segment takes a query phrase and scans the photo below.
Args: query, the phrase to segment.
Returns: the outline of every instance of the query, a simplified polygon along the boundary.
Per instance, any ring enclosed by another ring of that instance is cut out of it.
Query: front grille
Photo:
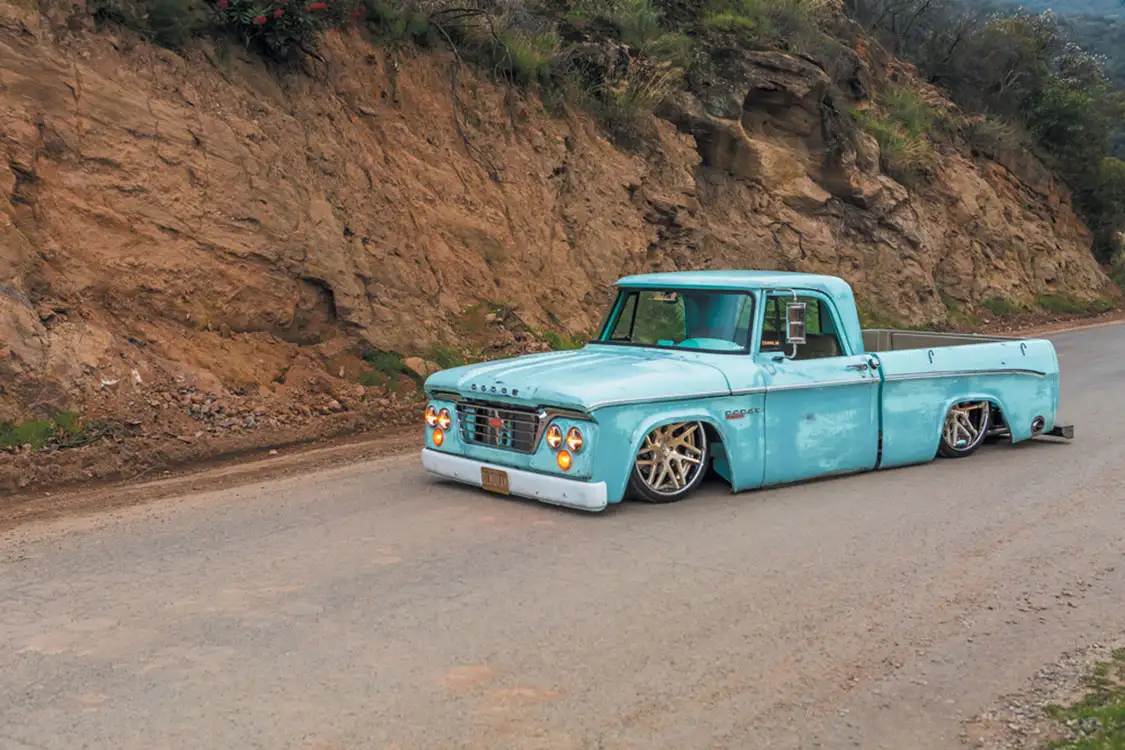
[[[540,424],[540,416],[536,410],[487,402],[461,401],[455,406],[462,440],[469,443],[526,453],[532,453],[536,450]]]

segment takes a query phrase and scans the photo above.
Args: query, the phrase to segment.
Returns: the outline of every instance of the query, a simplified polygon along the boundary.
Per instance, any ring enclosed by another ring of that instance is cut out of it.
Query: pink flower
[[[307,6],[307,11],[315,11],[326,10],[328,6],[325,2],[313,2]]]
[[[281,18],[284,14],[284,10],[280,9],[275,9],[273,12],[273,17],[276,19]]]
[[[217,0],[216,7],[222,10],[225,10],[229,8],[229,0]]]
[[[252,19],[252,22],[257,25],[263,25],[268,22],[266,16],[262,15],[258,15]]]

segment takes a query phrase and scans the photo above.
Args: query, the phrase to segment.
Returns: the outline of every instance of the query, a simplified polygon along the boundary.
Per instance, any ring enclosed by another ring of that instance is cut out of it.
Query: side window
[[[769,296],[765,305],[765,314],[762,337],[760,344],[760,351],[781,351],[785,345],[781,338],[784,327],[783,312],[783,305],[779,304],[779,297]]]
[[[840,356],[844,354],[844,349],[835,329],[830,311],[822,305],[818,298],[799,295],[798,300],[806,303],[806,344],[797,346],[795,359],[799,360]],[[765,308],[765,318],[762,339],[760,343],[760,351],[789,351],[792,347],[785,341],[785,302],[793,297],[789,295],[769,296]]]

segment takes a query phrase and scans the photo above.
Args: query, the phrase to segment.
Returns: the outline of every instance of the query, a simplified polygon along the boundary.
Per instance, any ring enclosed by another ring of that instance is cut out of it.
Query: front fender
[[[608,503],[620,502],[624,498],[635,459],[646,435],[657,427],[679,422],[700,422],[709,426],[719,437],[721,444],[711,443],[712,455],[726,460],[729,481],[734,489],[753,483],[746,476],[746,465],[731,454],[732,448],[740,443],[735,427],[723,416],[727,410],[739,408],[745,411],[745,398],[733,400],[729,397],[680,403],[636,404],[599,410],[595,413],[600,429],[600,443],[594,469],[594,478],[607,483]],[[752,427],[746,416],[739,418],[740,426]]]

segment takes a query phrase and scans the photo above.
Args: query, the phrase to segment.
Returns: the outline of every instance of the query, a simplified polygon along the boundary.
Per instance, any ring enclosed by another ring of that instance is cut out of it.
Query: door
[[[799,299],[807,303],[807,344],[794,346],[785,340],[784,303],[793,293],[768,297],[757,360],[765,376],[766,393],[764,406],[765,448],[764,484],[777,484],[831,474],[875,469],[878,449],[879,379],[865,354],[850,354],[839,331],[834,309],[828,301],[812,293],[799,293]]]

